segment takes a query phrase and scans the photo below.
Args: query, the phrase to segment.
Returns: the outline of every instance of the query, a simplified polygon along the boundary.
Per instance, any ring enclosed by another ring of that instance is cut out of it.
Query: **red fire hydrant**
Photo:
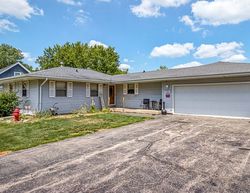
[[[15,109],[15,111],[14,109],[12,116],[13,114],[13,118],[15,122],[20,121],[20,110],[17,106]]]

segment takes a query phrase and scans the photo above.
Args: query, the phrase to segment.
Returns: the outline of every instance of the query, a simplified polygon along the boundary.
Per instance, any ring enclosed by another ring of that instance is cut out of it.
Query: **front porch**
[[[111,113],[112,112],[125,113],[132,113],[141,114],[156,115],[160,115],[161,113],[161,111],[159,110],[142,109],[138,109],[126,108],[110,108]]]

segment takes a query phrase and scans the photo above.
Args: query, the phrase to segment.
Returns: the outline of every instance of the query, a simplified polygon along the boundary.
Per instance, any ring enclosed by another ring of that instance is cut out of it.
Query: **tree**
[[[168,69],[167,66],[163,65],[161,65],[158,70],[167,70]]]
[[[22,54],[22,53],[19,49],[15,48],[10,45],[6,44],[1,44],[0,47],[0,68],[3,68],[13,64],[17,62],[19,62],[25,57]]]
[[[57,44],[52,47],[49,47],[44,50],[43,55],[38,57],[36,61],[40,66],[41,69],[46,69],[61,66],[65,66],[79,68],[83,68],[87,69],[87,68],[108,74],[120,74],[125,73],[119,69],[119,56],[115,49],[111,47],[106,48],[106,47],[99,45],[94,46],[90,46],[85,43],[77,42],[75,43],[67,43],[63,45],[59,45]]]
[[[19,62],[23,65],[28,69],[31,71],[33,70],[32,66],[29,65],[22,62],[22,61],[24,58],[22,51],[10,45],[6,44],[0,44],[0,69],[16,63]]]

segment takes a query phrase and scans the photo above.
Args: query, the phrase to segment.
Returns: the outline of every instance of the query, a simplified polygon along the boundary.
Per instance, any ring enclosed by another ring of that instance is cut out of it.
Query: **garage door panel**
[[[204,85],[182,86],[174,86],[174,99],[175,113],[189,114],[212,115],[225,116],[246,117],[250,117],[250,84],[230,84],[225,85]]]

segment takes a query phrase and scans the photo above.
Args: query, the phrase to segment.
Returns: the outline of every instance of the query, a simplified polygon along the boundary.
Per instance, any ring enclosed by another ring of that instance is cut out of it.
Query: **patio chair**
[[[143,99],[143,109],[149,109],[150,107],[150,99]]]
[[[162,99],[160,99],[159,104],[159,110],[162,110]]]

